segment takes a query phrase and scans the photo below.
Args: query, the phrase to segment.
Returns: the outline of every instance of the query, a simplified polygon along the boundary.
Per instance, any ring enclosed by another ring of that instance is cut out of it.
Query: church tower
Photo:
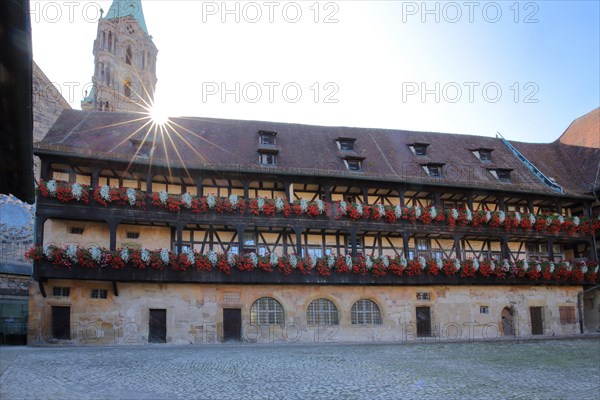
[[[114,0],[106,16],[99,19],[97,35],[93,48],[94,60],[94,74],[92,79],[93,87],[82,101],[81,106],[83,110],[114,111],[142,111],[152,103],[157,80],[156,75],[156,60],[158,51],[147,29],[140,0]]]

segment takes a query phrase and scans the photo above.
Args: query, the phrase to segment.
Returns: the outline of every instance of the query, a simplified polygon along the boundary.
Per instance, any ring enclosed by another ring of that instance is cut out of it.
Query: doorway
[[[228,308],[223,310],[223,321],[224,341],[241,341],[241,330],[242,326],[241,317],[241,309],[237,308]]]
[[[417,337],[427,337],[431,336],[431,312],[430,307],[423,306],[421,307],[416,307],[417,331]]]
[[[542,311],[542,307],[530,307],[531,324],[532,334],[533,335],[543,335],[543,324]]]
[[[501,315],[502,323],[502,332],[503,336],[515,336],[514,323],[514,310],[510,307],[505,307],[502,311]]]
[[[69,340],[71,339],[70,324],[70,307],[66,306],[52,306],[52,337],[56,339]]]
[[[149,328],[148,343],[166,343],[166,309],[149,309]]]

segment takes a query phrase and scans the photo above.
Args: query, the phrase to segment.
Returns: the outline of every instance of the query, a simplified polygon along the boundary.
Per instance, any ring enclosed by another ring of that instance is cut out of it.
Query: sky
[[[212,1],[142,0],[146,24],[158,50],[155,107],[166,115],[273,121],[321,125],[414,130],[494,136],[498,132],[511,141],[550,142],[559,137],[574,119],[600,106],[600,2],[596,1],[427,1]],[[106,13],[112,1],[30,0],[34,60],[74,108],[79,109],[84,88],[89,86],[93,72],[93,48],[100,8]]]

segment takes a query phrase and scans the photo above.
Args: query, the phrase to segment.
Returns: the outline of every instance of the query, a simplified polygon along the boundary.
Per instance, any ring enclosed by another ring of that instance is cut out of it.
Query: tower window
[[[126,51],[126,55],[125,58],[126,64],[131,65],[132,63],[132,51],[130,46],[128,46]]]

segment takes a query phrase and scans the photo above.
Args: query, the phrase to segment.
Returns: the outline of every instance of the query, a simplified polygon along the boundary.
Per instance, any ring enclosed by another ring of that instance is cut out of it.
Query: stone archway
[[[514,309],[511,307],[505,307],[502,311],[501,316],[502,336],[514,336],[515,332],[514,331]]]

